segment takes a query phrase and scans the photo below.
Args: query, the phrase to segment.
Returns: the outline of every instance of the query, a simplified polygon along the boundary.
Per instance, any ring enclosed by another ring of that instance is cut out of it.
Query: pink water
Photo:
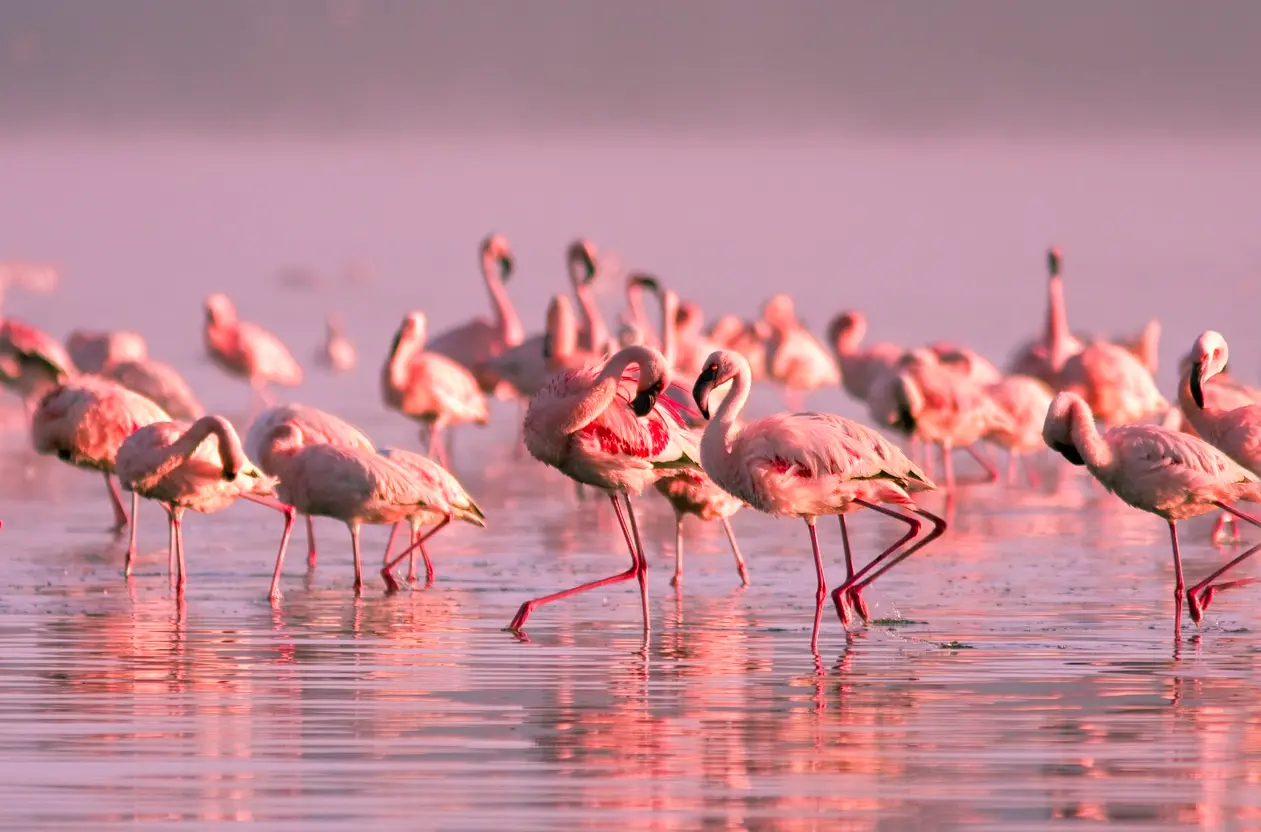
[[[17,828],[251,818],[271,828],[653,828],[1038,829],[1109,822],[1120,828],[1250,828],[1260,823],[1256,588],[1224,595],[1178,646],[1172,638],[1172,572],[1163,522],[1131,511],[1047,457],[1041,490],[971,487],[957,500],[948,537],[883,578],[868,595],[877,624],[847,635],[828,617],[817,660],[808,647],[814,580],[804,524],[742,513],[733,518],[754,582],[741,591],[720,529],[688,524],[688,577],[680,593],[668,587],[674,520],[655,493],[638,500],[650,554],[653,633],[643,642],[636,591],[623,584],[538,611],[523,641],[501,630],[524,599],[623,569],[626,556],[606,504],[578,501],[563,478],[511,453],[515,407],[498,404],[491,427],[457,435],[455,470],[488,513],[490,528],[444,531],[431,547],[440,579],[430,588],[387,597],[376,579],[355,599],[345,529],[321,521],[322,561],[307,572],[298,531],[277,607],[265,598],[280,518],[251,504],[188,521],[190,588],[182,606],[167,589],[162,513],[142,507],[140,569],[126,582],[99,478],[32,455],[16,429],[0,440],[0,816]],[[560,142],[550,139],[491,144],[134,141],[9,143],[0,157],[5,253],[58,261],[66,283],[55,297],[9,296],[7,309],[62,335],[75,325],[134,327],[187,375],[209,406],[243,422],[246,392],[200,359],[199,299],[214,288],[233,292],[244,314],[277,330],[306,358],[329,308],[344,311],[364,364],[348,378],[312,372],[299,397],[360,422],[380,445],[415,443],[413,427],[378,404],[375,372],[392,330],[407,308],[423,306],[439,328],[483,308],[472,255],[490,227],[512,238],[522,270],[511,288],[531,330],[561,279],[561,249],[583,233],[717,309],[749,313],[772,288],[791,291],[815,328],[842,306],[866,308],[878,337],[908,342],[951,337],[1001,358],[1041,317],[1041,249],[1052,240],[1064,246],[1074,327],[1129,332],[1154,315],[1165,321],[1162,377],[1203,327],[1224,331],[1242,377],[1258,378],[1256,206],[1261,156],[1254,148],[1166,143],[902,144],[820,137],[791,142]],[[1207,544],[1208,525],[1189,522],[1183,538],[1189,575],[1209,572],[1228,555]],[[869,556],[895,537],[895,525],[863,513],[850,523],[857,552]],[[285,264],[309,265],[325,276],[319,289],[288,290],[273,277]],[[831,390],[810,404],[856,416],[860,410]],[[348,261],[365,262],[374,278],[365,286],[341,277]],[[820,529],[839,577],[839,533],[830,522]],[[759,390],[753,408],[770,412],[777,398]],[[370,566],[386,535],[366,534]]]

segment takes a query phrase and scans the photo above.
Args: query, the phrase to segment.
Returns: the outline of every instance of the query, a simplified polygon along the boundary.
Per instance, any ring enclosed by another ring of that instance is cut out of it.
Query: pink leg
[[[847,556],[847,580],[833,591],[832,598],[842,624],[847,626],[849,622],[849,613],[845,604],[847,593],[849,601],[866,621],[867,619],[865,602],[861,598],[862,587],[856,583],[875,566],[891,556],[915,537],[921,525],[918,520],[879,506],[878,511],[906,522],[911,527],[906,534],[874,559],[866,567],[855,573],[852,567],[851,559]],[[861,503],[873,508],[875,504]],[[858,590],[853,593],[850,588]]]
[[[107,471],[104,475],[110,497],[115,519],[115,524],[111,530],[117,533],[122,531],[127,526],[128,518],[124,508],[118,486],[110,474]]]
[[[1168,521],[1171,538],[1175,580],[1174,596],[1175,604],[1175,640],[1179,638],[1181,619],[1184,585],[1184,575],[1180,555],[1179,544],[1176,527],[1176,521]]]
[[[683,517],[682,513],[676,511],[675,515],[676,519],[675,550],[675,571],[670,583],[672,586],[677,587],[681,585],[683,578],[683,536],[682,527]]]
[[[1228,539],[1239,540],[1240,536],[1238,525],[1230,514],[1223,512],[1218,515],[1216,523],[1211,536],[1211,541],[1215,544],[1219,544]],[[1225,534],[1228,525],[1230,529],[1230,535]]]
[[[883,574],[939,537],[946,531],[947,525],[945,520],[927,511],[917,508],[911,509],[917,514],[933,523],[933,529],[922,539],[912,545],[904,551],[897,551],[917,534],[921,524],[917,519],[886,507],[862,500],[855,500],[856,503],[906,522],[910,527],[908,533],[892,547],[865,566],[851,581],[852,588],[841,587],[850,592],[851,602],[856,594],[861,600],[861,592]],[[860,600],[853,603],[861,612],[865,611],[865,606]],[[888,563],[881,563],[887,559]]]
[[[992,462],[978,449],[973,445],[969,445],[966,449],[969,453],[985,471],[985,479],[981,480],[983,482],[993,483],[999,480],[999,472]]]
[[[406,550],[384,565],[381,571],[381,575],[387,586],[387,591],[397,591],[400,587],[392,572],[393,568],[405,557],[411,556],[413,550],[419,548],[423,554],[427,569],[427,583],[431,583],[433,574],[431,561],[423,548],[424,543],[431,537],[450,523],[453,518],[449,515],[423,536],[418,536],[415,529],[412,534],[413,541]]]
[[[1008,485],[1013,486],[1017,485],[1018,471],[1018,454],[1013,450],[1008,450],[1007,472],[1006,477]]]
[[[313,524],[313,519],[311,515],[306,515],[305,519],[308,549],[307,552],[307,562],[308,568],[315,568],[317,561],[317,549],[315,539]]]
[[[826,580],[823,565],[823,561],[816,528],[815,518],[806,518],[810,535],[815,562],[817,576],[816,607],[811,639],[811,648],[813,653],[818,654],[818,639],[822,617],[823,606],[827,593]]]
[[[357,522],[351,522],[350,527],[355,576],[354,583],[354,590],[356,595],[362,594],[363,582],[360,549],[360,524]]]
[[[139,493],[132,491],[132,507],[128,549],[125,558],[125,575],[130,575],[132,562],[137,554],[137,541],[138,511],[140,499]]]
[[[285,521],[277,556],[277,560],[269,596],[272,601],[278,601],[281,596],[278,585],[282,563],[296,519],[297,513],[295,508],[274,498],[253,495],[243,494],[242,498],[279,511],[284,515]]]
[[[724,529],[736,561],[738,571],[741,578],[742,586],[749,586],[750,582],[747,567],[743,558],[730,523],[729,518],[722,518],[720,521]]]
[[[182,521],[183,508],[178,506],[173,509],[172,516],[175,528],[177,560],[177,575],[175,581],[177,596],[181,598],[184,596],[187,581],[186,576]]]
[[[855,573],[851,548],[848,536],[847,522],[843,514],[838,515],[842,538],[847,574],[843,584],[852,581]],[[834,597],[834,603],[837,608],[838,615],[843,625],[847,626],[850,619],[849,611],[846,605],[846,599],[838,593]]]
[[[627,571],[613,576],[582,584],[576,587],[528,601],[523,604],[508,626],[509,630],[521,630],[530,614],[537,608],[573,595],[599,588],[613,583],[635,579],[639,574],[642,564],[630,529],[628,525],[617,494],[610,494],[610,498],[613,503],[631,554],[632,562],[631,567]]]
[[[1186,595],[1189,611],[1193,621],[1199,625],[1203,612],[1211,602],[1214,594],[1219,591],[1229,588],[1242,586],[1254,583],[1261,579],[1242,579],[1213,585],[1214,580],[1261,550],[1260,543],[1225,564],[1199,583],[1187,590]],[[1233,516],[1261,528],[1261,521],[1224,503],[1218,502],[1219,507]]]
[[[398,521],[392,526],[383,557],[383,567],[387,567],[391,562],[392,549],[396,538],[400,528],[403,524],[403,521]],[[412,542],[414,545],[414,538]]]

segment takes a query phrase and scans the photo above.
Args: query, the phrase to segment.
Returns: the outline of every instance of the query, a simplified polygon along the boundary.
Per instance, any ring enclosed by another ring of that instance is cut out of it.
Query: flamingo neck
[[[574,286],[574,291],[582,312],[589,341],[588,347],[594,352],[600,353],[605,349],[609,339],[607,326],[603,316],[587,284],[578,281]]]
[[[627,289],[627,301],[630,312],[631,321],[639,329],[645,341],[651,341],[654,337],[653,328],[648,318],[643,301],[643,287],[635,283],[629,283]]]
[[[414,335],[406,336],[400,335],[396,340],[386,366],[386,373],[389,384],[392,389],[401,390],[407,385],[409,368],[413,358],[420,350],[420,339]]]
[[[496,328],[500,337],[507,346],[516,346],[523,342],[525,337],[524,328],[504,285],[498,263],[492,255],[484,254],[482,264],[482,272],[496,317]]]
[[[577,324],[568,303],[558,303],[554,307],[548,321],[547,333],[550,341],[550,352],[549,361],[552,366],[558,368],[566,366],[578,349],[578,337]]]
[[[1190,385],[1193,368],[1189,367],[1181,376],[1178,391],[1178,404],[1187,420],[1201,437],[1212,443],[1218,434],[1217,427],[1218,418],[1222,415],[1221,411],[1208,405],[1208,401],[1203,409],[1195,403],[1191,393]]]
[[[1114,461],[1111,449],[1099,433],[1093,416],[1083,402],[1076,402],[1070,409],[1066,417],[1070,420],[1072,442],[1088,467],[1093,471],[1109,469]]]
[[[678,298],[671,290],[663,290],[661,294],[662,340],[662,353],[668,365],[674,367],[677,361],[679,335],[677,325]]]
[[[198,420],[166,449],[166,454],[162,462],[152,474],[154,478],[160,478],[184,464],[191,458],[206,439],[213,435],[217,438],[222,469],[227,474],[235,475],[245,466],[245,456],[239,437],[229,423],[221,416],[206,416]]]
[[[723,481],[732,482],[731,477],[722,475],[732,462],[731,447],[739,432],[735,424],[747,401],[750,392],[751,374],[747,364],[742,364],[728,392],[724,397],[715,414],[703,432],[701,443],[701,453],[703,469],[718,472]]]
[[[1067,317],[1062,278],[1058,274],[1049,278],[1048,291],[1048,303],[1045,339],[1051,366],[1055,373],[1059,371],[1070,356],[1068,354],[1068,344],[1071,338]]]
[[[660,354],[649,348],[641,346],[631,346],[621,350],[608,360],[592,386],[575,404],[567,409],[568,414],[558,427],[560,433],[567,435],[577,432],[598,418],[617,399],[617,391],[626,370],[633,364],[639,368],[639,389],[645,389],[652,384],[655,378],[665,378],[668,382],[668,373]]]

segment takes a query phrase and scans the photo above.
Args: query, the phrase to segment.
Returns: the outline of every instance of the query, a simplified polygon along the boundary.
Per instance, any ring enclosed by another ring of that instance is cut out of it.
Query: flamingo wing
[[[267,379],[286,386],[296,386],[302,383],[303,375],[301,367],[280,339],[269,331],[257,325],[242,321],[238,326],[238,341],[241,351],[249,356],[249,362]]]

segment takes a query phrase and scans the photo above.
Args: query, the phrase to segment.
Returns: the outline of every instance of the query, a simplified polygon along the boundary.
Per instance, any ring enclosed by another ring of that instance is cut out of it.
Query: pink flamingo
[[[79,371],[99,374],[106,366],[123,361],[142,361],[149,356],[147,343],[143,336],[138,333],[118,330],[110,331],[75,330],[68,336],[66,344],[71,359]]]
[[[113,382],[94,376],[82,376],[54,389],[41,399],[32,416],[31,430],[34,449],[41,454],[54,454],[67,463],[103,473],[115,515],[114,531],[121,532],[129,520],[112,477],[118,451],[125,440],[139,428],[152,423],[170,421],[169,415],[153,402]],[[133,492],[130,538],[125,561],[125,574],[130,575],[136,548],[136,527],[135,520],[139,497]]]
[[[30,411],[41,396],[76,374],[76,368],[68,353],[58,340],[39,329],[12,318],[0,319],[0,383],[12,389],[24,399]]]
[[[436,456],[445,465],[448,461],[441,433],[446,426],[469,422],[485,425],[489,417],[486,399],[472,374],[464,366],[446,356],[425,350],[426,318],[422,312],[414,311],[406,316],[396,334],[381,375],[382,394],[386,405],[421,423],[428,435],[428,453]]]
[[[325,340],[316,354],[316,359],[319,364],[334,373],[343,373],[352,370],[357,362],[357,354],[353,343],[345,333],[340,315],[330,315],[326,320],[326,331]]]
[[[936,357],[941,366],[962,376],[971,382],[983,387],[994,384],[1002,380],[1004,375],[993,363],[970,348],[961,346],[948,342],[936,342],[927,347]]]
[[[1133,354],[1123,348],[1108,342],[1098,341],[1089,345],[1081,352],[1068,359],[1059,375],[1059,388],[1077,395],[1084,399],[1098,419],[1109,425],[1127,424],[1165,413],[1171,405],[1160,393],[1151,374]]]
[[[247,379],[251,387],[253,404],[271,404],[271,396],[266,387],[272,383],[292,387],[300,385],[303,379],[302,368],[279,338],[256,324],[240,321],[234,305],[225,294],[211,294],[205,301],[204,339],[208,353],[213,362],[229,374]]]
[[[801,517],[809,527],[818,581],[812,648],[815,653],[827,587],[815,523],[818,516],[839,514],[846,556],[847,578],[831,595],[842,623],[848,623],[847,597],[865,621],[869,618],[861,593],[876,578],[945,532],[946,521],[918,507],[909,494],[932,490],[935,486],[897,448],[871,429],[832,414],[809,412],[770,416],[738,428],[735,423],[749,396],[751,381],[747,362],[736,352],[721,350],[711,355],[692,392],[703,416],[709,418],[709,396],[716,386],[734,381],[706,430],[700,443],[703,469],[716,484],[752,507],[769,515]],[[865,507],[897,519],[910,527],[906,535],[860,570],[854,571],[843,514]],[[928,519],[934,527],[924,538],[904,549],[918,534],[922,522],[907,511]]]
[[[504,381],[489,362],[493,358],[522,343],[525,338],[524,328],[504,285],[512,273],[514,258],[507,239],[496,233],[483,240],[480,249],[481,269],[494,312],[494,321],[480,317],[445,332],[432,339],[428,347],[430,351],[445,355],[469,369],[476,378],[483,392],[501,399],[510,398],[514,393],[512,386]]]
[[[362,524],[394,524],[410,518],[427,507],[425,494],[408,471],[375,452],[323,444],[306,444],[301,429],[289,422],[280,422],[261,439],[271,454],[269,465],[279,473],[280,482],[277,489],[280,500],[302,514],[329,517],[345,522],[350,532],[354,562],[356,594],[362,590],[363,582],[359,540]],[[269,595],[274,602],[281,597],[279,585],[284,555],[283,547],[277,558]]]
[[[368,452],[374,452],[374,445],[367,435],[357,427],[330,413],[303,404],[286,404],[271,407],[259,413],[252,421],[246,433],[245,450],[249,458],[256,460],[265,472],[278,477],[278,471],[274,466],[275,456],[286,451],[275,444],[272,438],[279,435],[275,429],[283,424],[292,427],[296,435],[298,445],[328,444]],[[310,567],[316,566],[317,552],[311,514],[305,514],[308,549],[307,562]],[[293,447],[293,436],[285,433],[289,448]]]
[[[1085,466],[1096,480],[1128,505],[1166,519],[1170,530],[1175,574],[1175,637],[1180,629],[1184,582],[1175,522],[1220,509],[1261,528],[1261,522],[1228,504],[1237,501],[1261,502],[1261,478],[1234,462],[1227,455],[1201,439],[1148,424],[1117,425],[1100,436],[1089,405],[1078,395],[1062,391],[1053,401],[1042,430],[1046,444],[1074,465]],[[1260,546],[1247,551],[1184,592],[1193,621],[1198,623],[1216,591],[1252,582],[1248,580],[1214,583],[1221,575],[1256,552]]]
[[[485,515],[457,478],[439,464],[420,454],[403,449],[386,448],[379,451],[382,456],[408,471],[417,487],[425,491],[425,506],[409,518],[411,534],[410,545],[403,555],[391,560],[391,551],[395,537],[401,525],[395,523],[386,547],[381,574],[390,592],[400,588],[392,570],[403,557],[409,557],[408,582],[414,582],[417,578],[415,567],[415,553],[418,549],[426,566],[426,586],[432,584],[435,576],[432,562],[423,543],[455,519],[483,528],[486,524]],[[422,537],[419,532],[424,525],[434,525],[432,529]]]
[[[169,565],[171,581],[180,596],[184,594],[186,583],[182,517],[186,509],[208,514],[217,512],[244,498],[278,510],[285,516],[285,523],[280,546],[285,549],[294,521],[294,509],[273,499],[275,479],[267,476],[245,456],[239,437],[228,420],[218,416],[206,416],[191,424],[183,421],[155,422],[138,429],[122,443],[117,452],[115,471],[125,490],[162,504],[169,516]]]
[[[683,519],[690,514],[706,522],[719,521],[723,528],[735,559],[742,586],[748,586],[750,582],[747,567],[738,545],[729,518],[744,505],[742,501],[717,486],[703,470],[686,468],[657,480],[653,487],[669,502],[675,513],[675,572],[671,580],[671,586],[681,586],[683,579]],[[692,440],[699,443],[699,435]]]
[[[1025,455],[1044,447],[1041,430],[1053,396],[1051,389],[1043,382],[1030,376],[1010,375],[997,382],[986,387],[984,391],[994,403],[1010,416],[1010,425],[997,427],[986,434],[986,439],[1008,451],[1008,484],[1015,484],[1018,463],[1023,459],[1026,473],[1031,485],[1036,485],[1036,476]]]
[[[628,328],[639,333],[639,337],[635,343],[661,350],[661,337],[659,337],[648,316],[644,302],[644,296],[646,292],[659,293],[659,288],[654,278],[638,274],[629,276],[626,282],[626,294],[627,308],[623,321]]]
[[[176,419],[196,420],[205,415],[205,409],[181,374],[170,365],[151,358],[108,363],[101,371],[102,376],[110,379],[154,401]]]
[[[764,306],[763,319],[772,331],[766,343],[767,377],[784,386],[787,403],[791,410],[800,408],[805,396],[820,387],[840,385],[841,377],[837,365],[826,349],[796,318],[792,298],[781,293],[768,300]]]
[[[868,329],[867,318],[860,312],[851,310],[843,312],[833,319],[828,329],[829,340],[833,345],[843,385],[849,395],[859,401],[866,401],[873,383],[882,375],[897,371],[898,363],[905,352],[903,348],[889,342],[882,342],[861,346]]]
[[[766,343],[771,337],[771,328],[763,321],[745,322],[737,316],[728,314],[720,317],[709,330],[707,337],[718,349],[728,349],[738,352],[745,357],[750,366],[753,381],[763,380],[766,376]]]
[[[604,490],[612,502],[631,555],[631,567],[625,572],[523,603],[508,628],[520,631],[532,611],[542,605],[617,582],[635,579],[639,582],[645,633],[650,629],[646,576],[647,566],[630,497],[661,477],[666,469],[698,466],[696,448],[667,400],[658,398],[669,381],[669,369],[662,355],[649,347],[633,346],[624,348],[604,362],[558,373],[530,402],[524,422],[525,446],[532,456],[578,482]],[[638,368],[638,380],[632,396],[625,373],[632,365]]]
[[[956,485],[951,456],[954,448],[965,448],[984,469],[990,482],[997,479],[997,472],[992,463],[976,449],[975,444],[993,433],[1017,429],[1011,417],[980,387],[961,375],[944,367],[932,351],[922,348],[910,352],[901,360],[898,374],[883,377],[869,393],[869,406],[872,417],[877,423],[890,426],[940,447],[947,491],[952,493]]]

